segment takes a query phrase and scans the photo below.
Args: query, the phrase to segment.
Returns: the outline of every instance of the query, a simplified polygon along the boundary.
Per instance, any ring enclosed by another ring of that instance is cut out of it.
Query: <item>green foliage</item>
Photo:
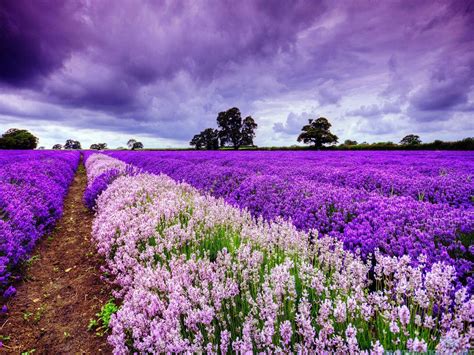
[[[253,140],[255,137],[255,131],[258,126],[254,119],[250,115],[243,120],[239,109],[235,107],[219,113],[217,119],[218,129],[208,128],[195,135],[190,142],[190,145],[193,146],[197,149],[205,148],[206,149],[215,149],[227,147],[238,149],[242,146],[253,146]]]
[[[88,326],[88,331],[96,331],[97,336],[103,336],[107,332],[112,314],[116,313],[119,308],[115,303],[115,301],[112,297],[105,305],[103,305],[100,312],[96,314],[97,319],[90,319]]]
[[[401,146],[402,145],[417,145],[421,144],[421,140],[419,136],[418,135],[410,134],[406,136],[400,141]]]
[[[143,149],[144,147],[143,143],[141,142],[135,142],[132,147],[131,149],[134,150],[139,149]]]
[[[302,142],[306,144],[313,144],[315,148],[321,148],[326,144],[330,144],[337,143],[338,137],[330,132],[331,125],[327,119],[323,117],[319,117],[317,120],[309,119],[309,123],[303,127],[301,132],[297,139],[298,142]]]
[[[469,137],[459,141],[449,142],[444,142],[440,140],[436,140],[431,143],[407,144],[396,144],[392,142],[378,142],[370,144],[367,143],[363,143],[355,145],[348,145],[344,144],[336,147],[330,147],[325,149],[348,150],[474,150],[474,138]]]
[[[32,312],[26,311],[23,314],[23,319],[26,321],[28,321],[33,314]]]
[[[6,131],[0,138],[0,149],[36,149],[39,139],[32,134],[28,130],[20,129],[13,128]]]
[[[251,116],[247,116],[243,121],[241,132],[241,145],[244,146],[253,146],[253,140],[255,137],[255,130],[258,126],[255,121]]]
[[[358,144],[359,143],[355,140],[352,140],[348,139],[344,141],[344,145],[349,146],[353,146]]]
[[[190,143],[191,146],[195,146],[196,149],[204,148],[209,150],[214,149],[219,149],[219,135],[217,129],[207,128],[198,134],[194,136]]]
[[[90,147],[91,150],[102,150],[107,149],[107,143],[95,143],[97,144],[92,144]]]
[[[27,267],[29,267],[34,263],[39,260],[40,260],[40,255],[35,255],[31,257],[24,263],[26,263]]]
[[[143,149],[144,147],[143,143],[138,141],[134,139],[130,139],[127,143],[128,148],[132,149],[130,150]]]
[[[240,110],[235,107],[228,110],[219,113],[217,118],[217,122],[219,129],[220,146],[230,145],[234,147],[234,149],[238,149],[241,144],[241,136],[242,120]]]
[[[82,149],[81,144],[80,142],[75,140],[69,139],[65,142],[64,149]]]

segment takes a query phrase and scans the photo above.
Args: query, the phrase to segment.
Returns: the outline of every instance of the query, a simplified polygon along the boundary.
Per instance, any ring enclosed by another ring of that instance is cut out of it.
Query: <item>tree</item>
[[[238,149],[241,145],[253,145],[253,139],[255,136],[254,132],[258,125],[255,122],[251,116],[246,117],[242,123],[242,120],[240,110],[235,107],[226,111],[220,112],[217,118],[217,122],[219,130],[218,132],[220,141],[220,146],[222,147],[230,144],[234,149]]]
[[[296,140],[299,142],[303,141],[304,144],[313,143],[315,148],[321,148],[323,145],[328,144],[337,143],[338,137],[330,132],[330,127],[332,126],[327,119],[323,117],[319,117],[319,118],[315,120],[311,119],[308,120],[309,124],[303,126],[302,131]]]
[[[348,139],[344,141],[344,145],[349,146],[353,146],[358,144],[359,143],[355,140],[352,140]]]
[[[203,138],[202,135],[202,131],[201,133],[194,135],[189,144],[199,150],[200,149],[204,146]]]
[[[29,132],[29,131],[22,129],[11,128],[4,133],[0,138],[0,149],[36,149],[39,139]]]
[[[410,145],[417,145],[421,144],[421,140],[419,136],[418,135],[410,134],[406,136],[400,141],[400,144],[405,146]]]
[[[78,141],[70,139],[68,139],[65,144],[64,147],[64,149],[82,149],[81,147],[81,143]]]
[[[190,146],[195,146],[196,149],[200,149],[203,147],[208,150],[215,149],[219,149],[219,132],[215,129],[211,128],[207,128],[198,134],[196,134],[190,142]]]
[[[131,149],[134,150],[139,149],[143,149],[144,147],[142,142],[137,141],[135,142],[134,142]]]
[[[96,144],[92,144],[90,147],[90,149],[95,150],[102,150],[107,149],[107,144],[105,143],[98,143]]]
[[[60,144],[57,144],[53,145],[52,149],[55,150],[59,150],[63,149],[63,146]]]
[[[255,137],[255,130],[258,126],[254,120],[251,116],[247,116],[243,121],[241,133],[242,133],[241,144],[245,146],[253,146],[253,140]]]
[[[217,122],[219,129],[220,127],[219,133],[220,143],[221,147],[230,144],[236,149],[240,148],[242,135],[241,137],[242,120],[240,110],[235,107],[225,111],[218,113]]]
[[[133,149],[134,144],[137,142],[135,139],[130,139],[127,143],[127,147],[128,145],[129,149]]]

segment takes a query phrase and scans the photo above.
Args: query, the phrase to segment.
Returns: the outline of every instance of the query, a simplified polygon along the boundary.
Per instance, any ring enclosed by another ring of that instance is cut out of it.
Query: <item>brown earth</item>
[[[90,321],[110,297],[111,288],[100,279],[100,266],[104,263],[97,254],[91,239],[91,230],[93,215],[82,203],[82,196],[86,186],[86,174],[81,163],[65,200],[63,217],[59,220],[53,232],[38,245],[25,271],[23,280],[16,286],[17,294],[8,304],[9,314],[0,320],[0,333],[4,346],[0,349],[1,353],[18,353],[31,351],[35,354],[84,354],[111,353],[111,348],[106,342],[106,336],[100,337],[87,329]]]

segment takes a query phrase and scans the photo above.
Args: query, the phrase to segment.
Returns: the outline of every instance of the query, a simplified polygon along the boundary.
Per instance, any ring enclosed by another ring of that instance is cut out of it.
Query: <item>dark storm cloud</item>
[[[429,79],[411,95],[408,108],[407,113],[412,119],[422,122],[433,121],[444,121],[448,120],[457,112],[468,112],[473,110],[474,103],[469,101],[469,96],[474,86],[474,60],[464,61],[464,57],[459,59],[447,60],[440,66],[433,68]]]
[[[73,50],[80,48],[82,42],[85,38],[85,34],[81,30],[83,26],[80,16],[82,9],[81,3],[75,2],[67,2],[60,0],[37,1],[19,0],[5,0],[0,3],[0,81],[13,85],[28,85],[39,77],[44,77],[62,66],[63,62]]]
[[[422,111],[427,111],[448,110],[459,105],[464,104],[468,102],[468,95],[470,90],[474,84],[474,60],[466,64],[456,63],[451,63],[447,62],[444,66],[438,68],[433,72],[429,81],[424,86],[414,93],[411,102],[415,109]]]
[[[3,0],[0,5],[0,94],[10,95],[3,99],[20,103],[8,106],[8,115],[62,123],[75,128],[80,123],[91,128],[148,134],[167,138],[186,139],[200,129],[214,125],[217,112],[236,105],[249,114],[262,113],[268,127],[258,127],[274,133],[296,134],[307,117],[292,113],[285,119],[286,112],[317,112],[329,118],[338,117],[333,127],[341,132],[348,126],[363,133],[375,134],[378,119],[383,132],[397,127],[396,115],[419,122],[426,120],[445,120],[472,109],[473,26],[473,1],[415,1],[388,2],[304,1],[244,1],[52,0]],[[28,110],[19,109],[27,100]],[[361,118],[360,127],[353,125]]]

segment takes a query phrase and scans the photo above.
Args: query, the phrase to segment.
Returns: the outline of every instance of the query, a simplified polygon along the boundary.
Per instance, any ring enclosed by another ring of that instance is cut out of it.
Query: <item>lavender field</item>
[[[270,354],[327,355],[474,354],[474,0],[357,0],[0,0],[0,354],[133,354]]]
[[[457,352],[468,348],[472,337],[473,303],[473,190],[474,155],[469,152],[371,153],[303,152],[115,152],[103,154],[85,153],[89,184],[83,199],[96,213],[93,235],[122,304],[111,320],[110,342],[117,353],[140,352],[321,352],[328,351],[347,352],[395,350]]]
[[[54,228],[54,223],[62,216],[63,200],[72,181],[74,174],[79,162],[80,152],[74,152],[5,151],[4,151],[0,151],[0,289],[5,299],[14,295],[16,291],[14,287],[9,284],[16,279],[17,266],[29,259],[30,255],[39,239]]]

